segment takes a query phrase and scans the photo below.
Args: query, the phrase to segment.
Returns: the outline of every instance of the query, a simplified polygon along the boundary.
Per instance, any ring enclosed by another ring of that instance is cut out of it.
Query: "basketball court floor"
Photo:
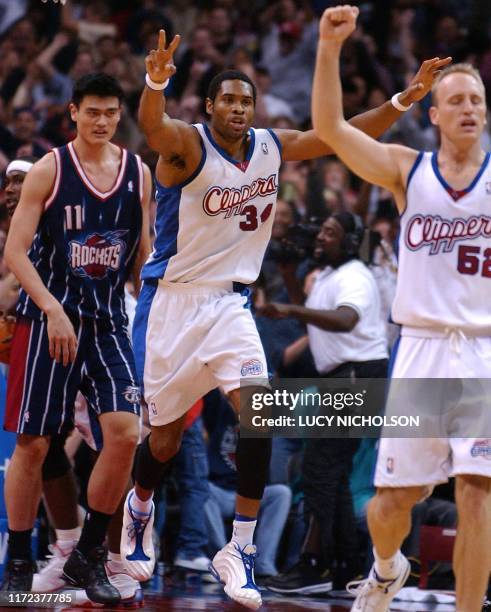
[[[166,582],[164,586],[159,579],[154,579],[149,587],[144,589],[144,599],[143,606],[137,609],[147,612],[193,612],[197,611],[214,612],[248,612],[246,608],[232,601],[224,595],[221,586],[202,582],[199,577],[194,576],[181,582]],[[352,600],[342,599],[336,600],[327,596],[305,597],[280,596],[263,590],[263,605],[260,612],[305,612],[309,611],[336,612],[345,612],[350,609]],[[392,612],[403,611],[420,612],[455,612],[455,605],[443,604],[428,604],[401,602],[394,602],[391,607]],[[56,610],[66,612],[84,609],[93,609],[97,606],[88,604],[81,591],[76,597],[78,603],[68,606],[56,606]],[[129,610],[129,607],[105,607],[104,610]],[[45,608],[28,607],[29,611],[36,611],[47,610]],[[1,610],[11,609],[0,607]]]

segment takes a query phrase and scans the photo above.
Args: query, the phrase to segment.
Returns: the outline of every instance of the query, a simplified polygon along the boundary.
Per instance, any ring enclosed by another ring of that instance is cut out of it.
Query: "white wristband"
[[[163,83],[158,83],[152,80],[148,74],[149,73],[146,73],[145,80],[146,84],[150,89],[157,90],[162,90],[166,88],[169,83],[169,79],[168,79]]]
[[[412,103],[408,106],[403,105],[399,102],[398,97],[402,92],[398,92],[392,96],[391,101],[392,105],[399,111],[404,112],[409,110],[413,105],[413,103]]]

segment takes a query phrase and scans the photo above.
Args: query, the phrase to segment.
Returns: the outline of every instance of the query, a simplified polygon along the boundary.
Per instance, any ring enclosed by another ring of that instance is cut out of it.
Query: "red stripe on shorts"
[[[21,318],[17,320],[12,342],[9,373],[8,376],[6,405],[4,425],[4,430],[12,432],[17,432],[19,416],[22,404],[24,389],[24,380],[28,357],[28,349],[32,320],[25,318]]]

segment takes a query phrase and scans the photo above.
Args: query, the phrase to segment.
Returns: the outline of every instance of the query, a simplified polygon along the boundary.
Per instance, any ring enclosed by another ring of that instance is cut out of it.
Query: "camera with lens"
[[[269,248],[269,254],[271,258],[278,263],[300,263],[308,259],[313,257],[316,244],[316,238],[321,228],[322,223],[322,219],[315,217],[311,217],[308,222],[295,224],[288,227],[285,237],[280,241],[271,241]]]

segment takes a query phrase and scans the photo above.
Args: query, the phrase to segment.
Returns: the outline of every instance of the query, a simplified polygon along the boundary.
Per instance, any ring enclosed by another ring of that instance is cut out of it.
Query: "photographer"
[[[269,303],[263,307],[262,314],[274,318],[294,317],[307,325],[310,347],[320,376],[342,378],[372,378],[385,377],[387,370],[387,342],[385,328],[380,313],[380,297],[373,275],[359,258],[359,252],[364,232],[361,223],[352,213],[342,212],[330,216],[321,226],[314,255],[320,269],[317,273],[305,306],[301,305],[304,295],[296,279],[294,266],[283,267],[285,280],[292,304]],[[360,441],[353,439],[314,439],[308,441],[303,464],[305,507],[310,524],[317,524],[320,535],[321,554],[315,551],[315,542],[310,539],[304,546],[304,552],[298,564],[281,576],[271,579],[268,587],[275,591],[289,593],[328,590],[328,571],[334,572],[334,589],[343,588],[347,581],[360,573],[359,556],[353,507],[349,484],[353,456]]]

